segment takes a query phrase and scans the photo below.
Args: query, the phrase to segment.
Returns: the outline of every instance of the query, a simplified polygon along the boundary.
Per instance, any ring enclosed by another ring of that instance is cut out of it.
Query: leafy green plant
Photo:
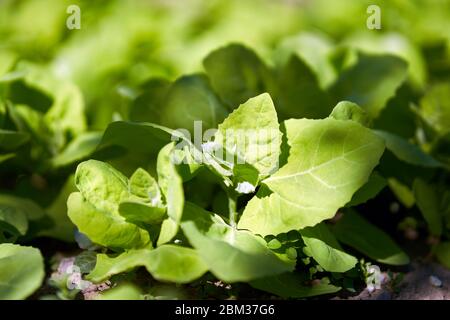
[[[49,286],[53,291],[44,298],[72,299],[159,298],[219,295],[240,297],[247,289],[263,297],[299,298],[356,291],[361,287],[379,288],[381,270],[406,265],[416,257],[405,250],[404,241],[427,241],[429,255],[449,268],[450,236],[450,114],[448,6],[441,1],[420,1],[406,5],[400,1],[383,1],[383,30],[375,31],[361,30],[369,1],[316,1],[308,5],[258,0],[246,1],[186,1],[175,4],[113,1],[100,5],[87,1],[76,1],[83,8],[83,28],[75,33],[64,29],[66,0],[32,0],[0,3],[0,110],[0,299],[25,299],[40,287]],[[48,250],[45,239],[58,247],[65,241],[70,250],[57,257],[49,282],[43,279]]]

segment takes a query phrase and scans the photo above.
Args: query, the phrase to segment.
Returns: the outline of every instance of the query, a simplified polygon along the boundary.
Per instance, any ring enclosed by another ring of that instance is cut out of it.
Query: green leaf
[[[176,80],[169,89],[165,101],[164,106],[160,112],[160,123],[165,126],[175,129],[182,128],[194,133],[194,121],[201,121],[202,129],[205,130],[212,128],[216,128],[219,123],[227,116],[228,111],[214,92],[211,87],[208,80],[204,75],[198,74],[199,75],[184,76]]]
[[[323,89],[332,83],[336,77],[336,71],[333,66],[329,57],[333,50],[332,42],[325,35],[315,32],[302,32],[298,35],[297,35],[283,39],[280,44],[276,49],[275,54],[275,58],[279,65],[283,65],[288,62],[289,58],[294,54],[298,56],[313,70],[317,77]]]
[[[366,112],[360,107],[356,104],[352,102],[348,101],[341,101],[334,107],[329,117],[339,120],[352,120],[359,123],[364,126],[368,126],[369,122],[368,116]]]
[[[148,232],[140,228],[133,224],[126,222],[124,218],[117,213],[102,211],[87,201],[78,191],[70,195],[67,201],[68,211],[68,215],[72,222],[77,226],[80,231],[89,237],[89,239],[95,243],[108,247],[115,250],[120,249],[128,249],[141,247],[150,245],[150,238]]]
[[[165,100],[165,97],[170,86],[170,82],[164,79],[157,78],[153,78],[146,82],[141,86],[142,93],[134,100],[130,108],[129,118],[133,121],[147,122],[158,123],[160,120],[160,115],[163,108],[163,104]]]
[[[158,183],[165,198],[168,218],[163,223],[160,236],[158,240],[158,246],[168,242],[176,235],[181,218],[183,213],[184,199],[183,182],[177,171],[175,164],[173,163],[172,152],[174,148],[174,143],[171,143],[162,148],[158,156],[157,163]],[[169,220],[172,222],[165,222]]]
[[[138,197],[140,201],[153,206],[162,206],[161,192],[159,187],[156,181],[148,172],[141,168],[138,168],[133,174],[130,178],[129,183],[129,190],[134,196]]]
[[[156,207],[149,205],[144,204],[139,201],[134,201],[131,199],[121,202],[119,206],[119,211],[120,215],[124,217],[128,222],[140,225],[141,223],[146,224],[152,225],[161,223],[163,221],[166,214],[166,207]]]
[[[341,288],[333,285],[320,283],[321,284],[310,286],[304,284],[304,279],[298,273],[284,273],[279,275],[255,280],[251,281],[250,284],[254,288],[272,293],[284,298],[303,298],[334,293],[340,291]]]
[[[447,83],[440,83],[431,87],[429,90],[421,100],[420,102],[419,113],[424,120],[441,135],[447,134],[450,130],[450,85]]]
[[[368,129],[353,121],[342,121],[329,118],[322,120],[289,120],[285,122],[288,144],[290,148],[287,163],[273,175],[262,182],[274,192],[262,191],[248,203],[237,227],[247,229],[264,236],[270,234],[277,234],[312,226],[326,219],[332,218],[337,210],[349,202],[355,192],[366,183],[373,169],[377,164],[384,150],[384,145],[381,139],[375,135]]]
[[[71,134],[72,136],[76,136],[85,131],[87,126],[85,116],[85,109],[83,97],[81,90],[75,85],[71,83],[63,81],[60,85],[56,86],[52,91],[54,94],[54,103],[45,115],[44,119],[46,123],[52,131],[61,134]]]
[[[90,281],[99,282],[104,281],[113,275],[129,271],[143,265],[155,279],[162,281],[167,281],[179,283],[188,283],[202,276],[207,270],[207,268],[195,250],[188,248],[172,245],[163,245],[153,250],[145,249],[131,250],[114,257],[110,257],[105,254],[97,254],[97,262],[94,269],[87,277]]]
[[[351,269],[356,265],[357,261],[355,257],[344,252],[334,236],[323,222],[313,227],[308,227],[301,230],[300,231],[303,240],[308,250],[316,262],[325,270],[331,272],[345,272]]]
[[[339,241],[351,247],[373,259],[384,264],[395,265],[404,265],[409,263],[409,258],[388,235],[367,221],[357,213],[352,211],[348,211],[344,215],[333,228],[333,231]]]
[[[171,141],[173,130],[167,128],[162,126],[150,123],[142,123],[118,121],[110,124],[107,128],[98,147],[98,151],[108,152],[116,152],[116,154],[122,155],[128,153],[134,153],[143,154],[147,156],[152,156],[157,154],[161,148]],[[143,143],[143,141],[151,141],[151,143]]]
[[[127,199],[130,194],[128,187],[128,179],[110,165],[101,161],[93,160],[88,160],[78,165],[75,175],[75,183],[78,189],[86,200],[100,210],[106,212],[114,214],[118,214],[118,207],[120,202]]]
[[[267,82],[270,77],[270,71],[253,51],[239,44],[232,44],[218,49],[212,52],[204,59],[203,64],[207,74],[215,91],[219,94],[223,101],[233,108],[249,99],[267,91]]]
[[[25,213],[17,209],[17,208],[6,205],[6,206],[0,203],[0,242],[4,242],[1,240],[5,240],[8,242],[13,242],[20,236],[25,235],[28,229],[28,221]],[[11,237],[6,237],[7,234],[11,235]]]
[[[351,201],[345,205],[346,207],[350,207],[358,205],[364,203],[373,198],[382,190],[387,186],[387,180],[374,171],[369,178],[368,182],[361,187],[353,196]]]
[[[124,217],[119,214],[119,203],[129,198],[130,194],[128,190],[128,179],[108,164],[94,160],[90,160],[82,163],[78,166],[75,176],[75,184],[80,192],[72,193],[69,198],[67,204],[69,217],[82,233],[86,234],[95,243],[115,249],[126,249],[144,246],[148,244],[150,240],[149,235],[146,231],[137,227],[136,225],[126,222]]]
[[[40,287],[45,275],[44,268],[43,258],[38,249],[11,244],[0,244],[0,300],[11,300],[24,299],[31,295],[36,290]]]
[[[296,56],[292,56],[286,65],[279,70],[276,76],[276,88],[268,91],[274,96],[279,114],[282,119],[297,118],[309,118],[318,119],[326,117],[330,112],[333,106],[333,102],[328,93],[321,89],[314,74],[303,60]]]
[[[421,212],[425,219],[432,234],[439,237],[442,233],[443,228],[443,224],[441,212],[443,211],[440,206],[441,204],[440,198],[437,190],[431,185],[419,178],[415,180],[413,186],[413,190],[416,203]]]
[[[283,260],[270,250],[263,239],[247,231],[237,230],[225,223],[220,217],[202,209],[190,203],[186,203],[181,228],[191,244],[198,252],[212,273],[220,279],[226,282],[231,282],[250,281],[259,278],[274,275],[294,270],[294,261]]]
[[[436,160],[431,156],[422,151],[419,147],[409,142],[403,138],[399,136],[392,134],[388,132],[378,130],[374,130],[375,133],[382,138],[383,138],[386,144],[386,148],[392,152],[397,158],[405,162],[415,165],[427,167],[442,167],[441,163]]]
[[[344,71],[330,89],[330,91],[338,101],[343,100],[348,100],[358,104],[364,108],[371,118],[376,118],[384,107],[389,99],[394,96],[396,91],[406,78],[407,72],[407,64],[400,58],[390,55],[371,55],[360,53],[356,64]]]
[[[271,98],[269,94],[265,93],[250,99],[241,105],[228,116],[223,123],[219,125],[218,131],[215,136],[215,141],[229,150],[237,149],[235,152],[239,158],[255,167],[259,172],[261,176],[267,176],[277,169],[278,165],[278,159],[280,152],[281,136],[276,111]]]
[[[55,167],[63,167],[86,158],[94,152],[97,146],[100,142],[102,134],[97,132],[90,132],[86,133],[83,133],[79,135],[67,145],[65,149],[60,153],[51,159],[51,164]]]
[[[446,241],[448,242],[443,242],[437,245],[434,250],[435,250],[435,253],[440,263],[446,267],[446,268],[450,269],[450,242]]]
[[[11,195],[0,194],[0,206],[5,209],[18,212],[22,212],[26,217],[29,220],[35,221],[45,217],[46,215],[45,211],[37,204],[33,201],[28,199]]]

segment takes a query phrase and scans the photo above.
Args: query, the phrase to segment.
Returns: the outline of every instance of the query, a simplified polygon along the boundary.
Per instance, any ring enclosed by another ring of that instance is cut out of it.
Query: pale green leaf
[[[232,112],[219,127],[214,140],[228,150],[234,150],[239,158],[255,167],[259,171],[261,176],[267,176],[277,169],[278,165],[278,159],[280,152],[281,136],[276,111],[271,98],[269,94],[264,93],[247,101]]]
[[[348,101],[341,101],[334,107],[330,115],[333,118],[339,120],[352,120],[357,122],[362,125],[367,126],[369,122],[368,116],[366,112],[360,107],[356,104],[352,102]]]
[[[377,164],[384,150],[382,139],[378,137],[368,129],[353,121],[343,121],[329,118],[322,120],[289,120],[285,122],[288,144],[290,148],[287,163],[273,175],[262,182],[273,191],[272,195],[266,191],[253,198],[248,204],[238,224],[239,228],[247,229],[264,236],[268,234],[277,234],[312,226],[335,215],[336,211],[350,201],[354,193],[367,182],[372,170]]]
[[[247,231],[237,230],[227,224],[218,216],[204,210],[190,203],[186,203],[181,228],[191,244],[197,249],[199,254],[213,274],[223,281],[232,282],[248,281],[285,272],[292,271],[294,267],[294,261],[290,262],[278,256],[269,249],[263,239]]]
[[[0,244],[0,300],[11,300],[24,299],[31,295],[36,290],[40,287],[45,275],[43,258],[38,249],[17,245],[4,243],[6,244]]]
[[[303,240],[308,250],[316,262],[325,270],[331,272],[345,272],[351,269],[356,265],[357,261],[355,257],[344,252],[334,236],[323,222],[313,227],[304,228],[300,231]]]
[[[72,222],[78,227],[79,231],[87,235],[92,242],[114,249],[128,249],[141,247],[150,245],[150,238],[148,232],[131,223],[126,222],[125,218],[121,216],[116,212],[102,210],[89,203],[78,191],[70,195],[67,202],[68,210],[68,215]]]
[[[166,204],[168,219],[173,221],[171,222],[163,222],[161,234],[158,240],[158,246],[171,240],[176,234],[183,212],[184,198],[183,183],[182,179],[178,173],[175,164],[173,163],[172,152],[174,148],[174,143],[171,143],[162,148],[158,155],[157,161],[158,183],[164,196]],[[165,228],[169,228],[168,232]]]
[[[195,250],[188,248],[172,245],[163,245],[153,250],[145,249],[131,250],[114,257],[111,257],[105,254],[98,254],[96,266],[87,277],[90,281],[99,282],[104,281],[113,275],[133,270],[137,267],[144,266],[155,279],[162,281],[167,281],[179,283],[188,283],[202,276],[207,270],[207,268]]]
[[[87,133],[83,133],[79,135],[67,145],[65,149],[60,153],[50,160],[54,167],[60,167],[68,165],[81,160],[87,157],[92,154],[95,150],[101,139],[102,134],[97,132],[91,132]]]

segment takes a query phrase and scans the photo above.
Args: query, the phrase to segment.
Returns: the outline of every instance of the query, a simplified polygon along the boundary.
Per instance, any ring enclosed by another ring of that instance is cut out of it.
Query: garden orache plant
[[[324,271],[345,272],[355,267],[357,259],[343,251],[329,226],[323,222],[332,218],[338,210],[351,201],[355,193],[366,184],[384,151],[384,140],[364,125],[364,111],[354,104],[346,102],[340,103],[328,118],[319,120],[293,119],[284,121],[280,128],[275,107],[269,94],[265,93],[248,100],[237,108],[220,125],[211,142],[216,146],[212,149],[198,147],[176,131],[149,123],[114,123],[106,132],[99,149],[123,144],[123,137],[112,138],[116,127],[121,126],[138,129],[149,138],[166,138],[168,143],[159,152],[156,165],[157,179],[140,167],[128,179],[109,164],[96,160],[90,160],[79,164],[75,176],[75,183],[79,191],[70,195],[68,202],[69,216],[76,226],[94,242],[111,250],[110,254],[98,254],[95,267],[86,279],[102,281],[113,275],[143,266],[157,279],[182,283],[190,282],[209,271],[225,282],[275,281],[273,277],[296,273],[297,250],[304,250]],[[203,171],[211,172],[228,198],[228,215],[216,214],[184,200],[183,181],[187,184]],[[289,244],[269,245],[267,239],[294,232],[296,247]],[[407,263],[408,259],[386,235],[390,256],[400,256],[393,264]],[[311,292],[298,281],[298,289],[306,296],[321,292],[330,292],[339,289],[329,284],[322,284],[322,289],[314,288]],[[240,196],[253,196],[240,210]],[[217,150],[226,150],[219,155],[232,156],[220,160]],[[253,188],[242,190],[242,184],[248,184]],[[384,233],[373,227],[375,236]],[[175,137],[179,142],[168,142]],[[384,263],[389,263],[389,257],[385,257]],[[185,241],[174,241],[179,238]]]

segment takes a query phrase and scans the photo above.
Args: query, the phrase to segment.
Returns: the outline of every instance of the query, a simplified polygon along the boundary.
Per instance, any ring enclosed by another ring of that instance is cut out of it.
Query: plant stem
[[[236,228],[237,208],[237,195],[233,192],[227,192],[228,198],[229,217],[230,225],[234,228]]]

